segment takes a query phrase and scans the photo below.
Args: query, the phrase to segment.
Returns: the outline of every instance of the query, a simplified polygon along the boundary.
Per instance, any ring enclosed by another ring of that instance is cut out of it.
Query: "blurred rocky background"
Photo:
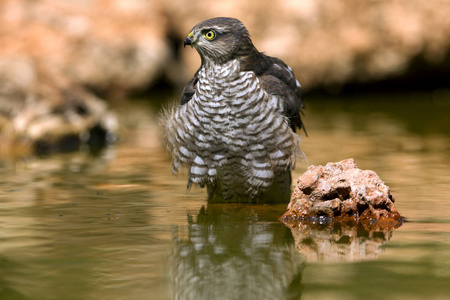
[[[230,16],[238,18],[247,26],[258,49],[270,55],[280,57],[292,67],[306,92],[320,91],[333,94],[350,91],[401,90],[409,89],[445,90],[450,88],[450,3],[446,0],[398,0],[394,1],[322,0],[221,1],[213,3],[209,1],[105,0],[60,1],[52,0],[0,0],[0,155],[10,155],[19,153],[65,151],[85,145],[96,147],[114,140],[119,124],[108,102],[120,100],[127,101],[131,95],[150,94],[164,90],[176,98],[184,84],[201,64],[195,49],[182,49],[182,40],[195,24],[205,19],[218,16]]]

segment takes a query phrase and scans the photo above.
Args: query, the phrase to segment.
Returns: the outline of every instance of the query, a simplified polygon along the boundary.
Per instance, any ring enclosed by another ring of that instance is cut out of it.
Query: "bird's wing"
[[[302,128],[306,135],[306,131],[301,119],[300,113],[302,108],[304,108],[304,103],[302,97],[302,89],[300,84],[294,75],[293,70],[289,67],[280,59],[263,55],[261,62],[255,73],[256,73],[263,87],[267,93],[277,95],[283,98],[284,102],[285,114],[289,119],[291,123],[291,126],[295,132],[295,127]]]
[[[302,88],[295,76],[293,70],[280,59],[279,58],[266,56],[264,55],[266,60],[268,63],[266,68],[262,75],[271,75],[279,79],[288,85],[289,87],[295,94],[299,100],[299,108],[303,108],[304,104],[302,98]]]
[[[295,132],[295,127],[305,130],[305,129],[300,116],[300,105],[298,96],[295,93],[287,84],[280,79],[274,76],[270,75],[263,75],[258,77],[260,81],[262,87],[268,94],[277,96],[283,99],[284,105],[284,113],[288,118],[290,122],[291,127]]]
[[[186,84],[182,92],[180,101],[181,103],[181,105],[183,105],[190,101],[194,94],[196,89],[195,86],[197,84],[198,78],[198,73],[200,69],[195,73],[195,74],[192,79],[189,80]]]

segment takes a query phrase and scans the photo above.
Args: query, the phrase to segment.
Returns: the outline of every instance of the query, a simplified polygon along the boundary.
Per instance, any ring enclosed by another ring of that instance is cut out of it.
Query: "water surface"
[[[450,126],[448,120],[450,109],[450,95],[441,92],[416,96],[353,97],[342,99],[308,99],[305,120],[309,136],[303,139],[303,148],[309,163],[299,161],[292,177],[297,178],[309,164],[321,164],[353,157],[360,168],[374,170],[391,187],[398,211],[409,220],[396,231],[368,233],[357,228],[333,227],[302,227],[292,231],[277,220],[285,210],[285,205],[207,205],[205,191],[196,188],[186,194],[186,175],[175,177],[170,172],[170,158],[160,146],[154,108],[144,102],[136,102],[117,107],[122,122],[121,141],[95,158],[87,151],[41,158],[1,159],[0,167],[0,299],[387,299],[450,299]]]

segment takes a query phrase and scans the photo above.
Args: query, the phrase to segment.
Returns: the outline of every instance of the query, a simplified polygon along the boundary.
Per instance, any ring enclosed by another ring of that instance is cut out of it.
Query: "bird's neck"
[[[208,60],[203,61],[201,70],[200,77],[204,77],[209,80],[212,78],[219,79],[221,78],[231,80],[238,76],[240,71],[240,63],[238,59],[234,59],[229,61],[225,63],[216,63],[212,61]]]
[[[237,61],[241,63],[239,64],[245,63],[248,61],[258,61],[263,55],[255,48],[251,42],[247,46],[239,48],[231,54],[227,55],[220,55],[213,57],[211,57],[204,53],[200,51],[198,51],[200,55],[203,67],[207,69],[210,68],[215,68],[218,66],[225,66],[229,65],[233,61]]]

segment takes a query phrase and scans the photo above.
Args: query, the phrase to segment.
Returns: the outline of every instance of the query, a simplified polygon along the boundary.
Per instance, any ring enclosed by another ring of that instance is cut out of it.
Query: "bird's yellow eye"
[[[217,35],[215,31],[211,29],[211,30],[208,31],[203,34],[206,39],[210,41],[215,39]]]

